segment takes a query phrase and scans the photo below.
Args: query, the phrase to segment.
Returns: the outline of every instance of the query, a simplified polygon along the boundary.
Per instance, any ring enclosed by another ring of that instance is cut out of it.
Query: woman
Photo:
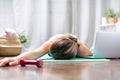
[[[89,50],[75,35],[69,34],[61,34],[54,36],[44,43],[40,48],[27,52],[26,52],[15,57],[7,58],[1,59],[0,62],[0,66],[5,66],[7,63],[9,66],[13,66],[18,65],[21,58],[30,59],[36,59],[36,58],[44,55],[49,52],[50,52],[50,55],[55,59],[70,59],[76,57],[85,57],[91,55],[92,55],[92,51]]]

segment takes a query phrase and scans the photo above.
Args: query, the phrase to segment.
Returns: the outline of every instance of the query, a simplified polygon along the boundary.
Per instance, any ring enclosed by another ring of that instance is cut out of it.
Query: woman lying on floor
[[[9,57],[0,60],[0,66],[6,66],[4,65],[9,64],[9,66],[13,66],[18,65],[21,58],[28,59],[35,59],[46,54],[46,53],[50,52],[50,55],[55,59],[69,59],[77,57],[85,57],[91,55],[92,55],[92,51],[87,48],[75,35],[69,34],[61,34],[54,36],[47,41],[40,47],[39,48],[32,51],[29,51],[21,54],[15,57],[7,58]]]

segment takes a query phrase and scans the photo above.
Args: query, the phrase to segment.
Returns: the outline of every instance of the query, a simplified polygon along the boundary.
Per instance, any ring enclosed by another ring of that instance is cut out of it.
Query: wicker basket
[[[20,40],[18,39],[12,39],[0,38],[0,56],[16,56],[20,54],[22,50],[22,46]]]

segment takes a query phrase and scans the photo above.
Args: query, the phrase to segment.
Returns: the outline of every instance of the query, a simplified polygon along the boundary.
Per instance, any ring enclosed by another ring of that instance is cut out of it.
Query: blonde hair
[[[70,59],[76,57],[77,53],[78,55],[79,50],[79,46],[77,42],[78,38],[77,40],[77,37],[71,34],[65,34],[61,36],[56,39],[52,45],[50,49],[50,55],[55,59]]]

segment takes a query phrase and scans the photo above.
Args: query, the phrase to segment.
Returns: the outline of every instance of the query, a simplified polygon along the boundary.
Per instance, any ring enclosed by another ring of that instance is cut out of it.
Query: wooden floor
[[[30,65],[25,67],[18,66],[12,67],[0,67],[0,80],[120,80],[120,59],[116,59],[118,60],[112,60],[109,62],[79,62],[69,63],[71,62],[67,63],[63,62],[61,63],[45,62],[43,68],[38,68],[35,66]]]

